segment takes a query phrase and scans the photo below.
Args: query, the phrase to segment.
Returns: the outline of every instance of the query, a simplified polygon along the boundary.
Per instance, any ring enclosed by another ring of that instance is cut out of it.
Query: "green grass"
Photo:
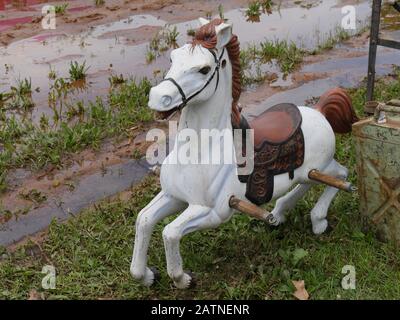
[[[247,17],[251,18],[258,17],[261,15],[261,11],[262,7],[259,1],[253,1],[255,2],[250,2],[247,9],[246,8],[246,13]]]
[[[75,81],[84,80],[86,77],[89,67],[86,67],[86,61],[85,61],[81,64],[80,64],[76,61],[70,62],[70,67],[69,71],[70,79],[71,81]]]
[[[167,275],[161,233],[163,227],[175,218],[169,218],[156,228],[150,247],[149,265],[156,265],[161,270],[161,281],[152,288],[142,287],[131,278],[129,270],[134,234],[134,225],[138,213],[159,191],[158,178],[150,175],[138,186],[134,188],[128,201],[108,200],[96,205],[64,224],[53,222],[43,243],[32,242],[20,247],[14,253],[6,252],[0,265],[0,298],[13,299],[25,299],[32,289],[42,292],[47,299],[89,299],[106,298],[139,299],[149,298],[228,299],[293,299],[293,287],[290,280],[304,280],[311,299],[398,299],[400,295],[400,251],[390,244],[379,242],[372,233],[363,227],[358,205],[358,195],[339,192],[330,209],[328,217],[332,230],[321,236],[314,236],[311,231],[310,212],[322,190],[321,186],[311,191],[288,216],[288,222],[277,228],[270,228],[263,223],[238,214],[220,228],[191,234],[183,239],[181,247],[185,268],[194,271],[199,279],[196,289],[184,291],[175,289]],[[356,182],[354,147],[351,135],[337,136],[337,160],[351,169],[349,181]],[[400,97],[400,73],[396,69],[391,76],[377,81],[376,94],[378,100],[387,100]],[[55,265],[57,274],[57,289],[48,291],[41,289],[42,267],[48,264]],[[345,290],[341,288],[342,268],[346,265],[354,265],[356,272],[356,290]],[[357,112],[361,114],[364,103],[365,89],[364,85],[350,91]]]
[[[257,44],[253,44],[246,48],[241,50],[242,78],[242,84],[246,86],[264,81],[268,75],[265,71],[261,71],[263,65],[275,62],[284,76],[294,72],[302,63],[305,56],[319,54],[332,49],[339,44],[352,38],[360,35],[369,29],[368,22],[364,26],[359,28],[355,33],[351,33],[338,26],[328,33],[322,36],[316,35],[320,38],[315,48],[311,49],[305,49],[298,45],[293,41],[282,40],[278,39],[272,40],[267,39]]]
[[[85,107],[79,102],[74,106],[70,106],[65,114],[58,108],[54,109],[58,121],[56,129],[50,127],[48,119],[43,115],[39,124],[35,126],[29,119],[13,116],[6,117],[5,112],[0,110],[0,145],[3,149],[0,155],[0,191],[4,191],[8,187],[5,180],[8,170],[25,167],[35,170],[41,169],[49,165],[61,166],[63,160],[70,155],[86,148],[98,148],[105,138],[127,135],[125,130],[137,124],[153,120],[153,113],[147,106],[148,95],[151,85],[147,78],[137,83],[131,79],[111,91],[107,102],[99,99]],[[79,118],[71,122],[71,115],[75,115]],[[81,116],[84,111],[84,117]]]
[[[295,42],[289,42],[285,40],[265,40],[257,45],[251,46],[245,49],[241,50],[242,80],[242,84],[246,86],[253,83],[262,82],[267,75],[266,73],[257,72],[263,64],[267,64],[272,62],[276,62],[282,73],[286,75],[294,71],[301,63],[306,52],[306,51],[296,46]],[[255,69],[255,73],[250,70]]]
[[[64,4],[56,5],[55,7],[55,11],[56,15],[64,15],[66,12],[69,5],[68,3],[62,3]]]
[[[11,85],[10,92],[0,94],[0,106],[6,107],[4,108],[14,110],[18,112],[27,112],[31,110],[35,105],[32,99],[32,83],[30,77],[29,79],[25,78],[26,79],[17,79],[15,87]]]
[[[167,52],[171,48],[177,48],[178,44],[177,43],[178,38],[180,33],[178,31],[175,25],[172,29],[170,26],[166,25],[162,30],[156,33],[150,41],[149,45],[145,54],[147,63],[151,63],[152,62],[163,53]]]
[[[105,0],[94,0],[94,3],[96,7],[99,7],[104,5],[105,4]]]

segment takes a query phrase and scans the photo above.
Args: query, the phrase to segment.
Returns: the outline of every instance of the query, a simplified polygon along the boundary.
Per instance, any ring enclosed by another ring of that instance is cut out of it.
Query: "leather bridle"
[[[211,82],[215,76],[216,74],[217,76],[217,80],[214,93],[215,93],[218,87],[219,81],[219,72],[221,65],[221,60],[224,54],[225,48],[222,51],[220,56],[218,57],[216,53],[212,49],[208,49],[213,56],[216,64],[216,66],[212,74],[208,79],[201,89],[200,89],[188,97],[187,97],[182,88],[173,78],[166,78],[161,81],[161,82],[165,81],[169,81],[176,86],[180,94],[182,99],[182,103],[178,105],[178,109],[183,109],[187,104],[187,103],[203,91]]]

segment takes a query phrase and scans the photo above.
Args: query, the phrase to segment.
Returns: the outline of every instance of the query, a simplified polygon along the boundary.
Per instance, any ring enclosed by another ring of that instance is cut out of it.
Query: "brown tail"
[[[332,127],[335,133],[347,133],[351,132],[352,124],[359,120],[352,106],[351,98],[349,96],[346,91],[340,88],[335,88],[329,90],[323,94],[318,102],[314,108],[319,111],[324,115]]]

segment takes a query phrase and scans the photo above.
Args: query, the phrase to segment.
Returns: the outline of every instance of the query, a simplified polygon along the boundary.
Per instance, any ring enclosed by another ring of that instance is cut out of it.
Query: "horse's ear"
[[[210,21],[207,19],[201,17],[197,20],[199,20],[201,26],[203,26],[209,23]]]
[[[227,45],[230,41],[232,37],[232,26],[231,24],[221,23],[221,24],[215,27],[215,29],[217,37],[217,49],[221,49]]]

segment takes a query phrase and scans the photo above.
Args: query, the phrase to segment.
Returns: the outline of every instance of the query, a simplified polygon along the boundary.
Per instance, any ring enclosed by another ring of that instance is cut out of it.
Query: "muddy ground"
[[[57,32],[64,32],[70,34],[75,34],[83,32],[91,27],[112,22],[129,17],[134,14],[149,14],[171,23],[175,23],[188,20],[194,19],[201,15],[206,16],[208,12],[214,12],[220,3],[226,10],[247,4],[246,0],[202,1],[174,0],[107,0],[104,6],[96,7],[94,1],[86,0],[64,1],[58,1],[28,0],[29,5],[23,5],[24,1],[13,1],[22,4],[11,7],[11,1],[5,1],[5,3],[10,3],[9,10],[5,11],[0,11],[0,43],[6,45],[17,40],[31,37],[43,32],[41,25],[41,8],[44,3],[53,4],[68,3],[69,10],[57,19]],[[9,23],[4,22],[9,19]],[[5,28],[6,24],[10,27]]]

